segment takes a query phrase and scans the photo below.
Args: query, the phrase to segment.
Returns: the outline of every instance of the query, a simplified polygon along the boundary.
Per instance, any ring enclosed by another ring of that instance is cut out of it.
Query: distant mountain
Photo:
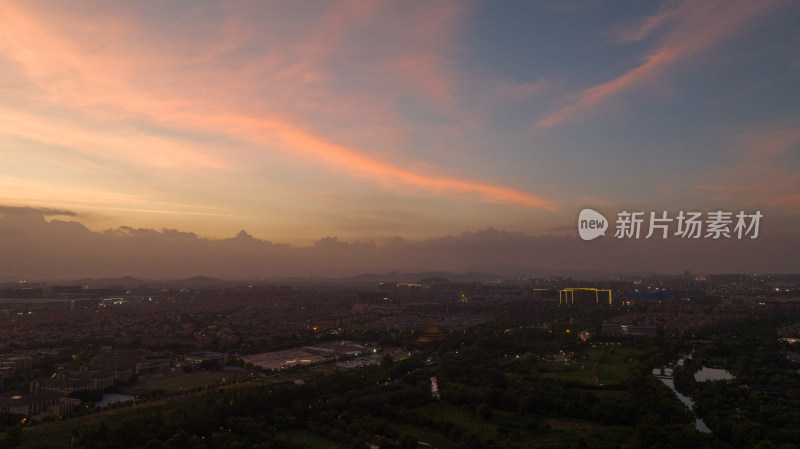
[[[185,279],[143,279],[130,276],[113,278],[86,278],[69,281],[58,281],[62,284],[79,284],[97,288],[108,287],[121,287],[128,288],[145,286],[150,287],[179,288],[183,287],[196,288],[223,287],[241,284],[243,281],[226,280],[205,276],[197,276]]]
[[[482,281],[504,279],[509,277],[482,273],[472,271],[465,273],[460,273],[441,271],[411,272],[407,273],[401,273],[394,271],[386,274],[368,273],[342,279],[347,280],[366,282],[394,282],[421,283],[425,280],[438,279],[445,279],[451,282],[478,282]]]
[[[403,273],[396,271],[392,271],[385,274],[371,272],[351,276],[337,277],[297,276],[251,279],[225,279],[201,275],[183,279],[145,279],[129,276],[110,278],[85,278],[73,280],[61,280],[39,281],[35,284],[68,285],[84,285],[94,288],[119,287],[127,288],[148,287],[175,288],[217,288],[236,287],[252,285],[347,285],[377,284],[381,282],[418,283],[426,284],[447,282],[462,283],[520,279],[527,278],[570,277],[576,280],[599,280],[612,278],[629,280],[646,279],[655,276],[669,276],[649,271],[629,272],[589,270],[559,270],[535,268],[529,269],[514,265],[493,265],[478,267],[462,273],[445,271],[411,271]]]

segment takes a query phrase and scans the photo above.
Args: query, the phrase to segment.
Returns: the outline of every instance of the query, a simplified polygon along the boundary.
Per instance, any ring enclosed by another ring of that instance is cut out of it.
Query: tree
[[[405,434],[400,438],[401,448],[404,449],[416,449],[418,446],[418,439],[412,435]]]
[[[19,447],[22,435],[22,430],[19,424],[17,424],[7,429],[5,433],[6,435],[5,439],[6,447]]]
[[[494,411],[492,409],[489,405],[485,403],[481,403],[481,404],[477,406],[476,412],[482,419],[487,420],[491,419],[494,415]]]

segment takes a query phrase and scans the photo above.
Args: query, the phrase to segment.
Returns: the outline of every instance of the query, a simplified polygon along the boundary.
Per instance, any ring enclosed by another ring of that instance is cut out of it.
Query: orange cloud
[[[555,209],[552,203],[537,196],[505,186],[441,175],[432,170],[421,173],[403,164],[385,161],[362,148],[335,143],[298,119],[305,110],[328,107],[361,109],[366,117],[375,105],[354,103],[345,96],[327,93],[324,88],[329,76],[323,65],[339,43],[334,38],[350,20],[368,20],[373,9],[357,2],[321,14],[315,34],[287,48],[269,45],[259,57],[234,58],[241,45],[258,39],[260,30],[244,28],[241,36],[235,24],[243,18],[236,15],[198,42],[188,38],[159,47],[156,36],[143,36],[144,28],[133,19],[118,16],[104,17],[103,22],[76,15],[56,17],[18,5],[3,5],[4,24],[0,32],[0,54],[22,67],[26,81],[34,83],[39,90],[18,99],[30,102],[29,113],[0,106],[0,133],[19,135],[42,142],[61,145],[125,163],[163,169],[184,168],[229,171],[247,162],[246,150],[234,148],[217,149],[220,143],[203,142],[208,137],[259,144],[263,154],[276,150],[308,159],[353,177],[363,178],[398,192],[422,191],[428,194],[461,197],[472,195],[485,202],[528,208]],[[449,76],[432,53],[410,54],[404,51],[389,62],[398,65],[399,84],[415,85],[428,97],[447,104],[453,97]],[[439,24],[451,20],[458,7],[448,4],[418,24],[420,34],[440,33]],[[164,128],[166,132],[156,135],[125,124],[131,122]]]
[[[49,207],[60,205],[60,207],[88,209],[103,211],[114,211],[141,212],[170,215],[209,216],[234,216],[215,207],[192,204],[152,200],[147,198],[140,193],[132,194],[109,192],[80,185],[71,185],[53,180],[43,180],[19,176],[10,176],[0,175],[0,200],[3,204],[24,206],[33,205]]]
[[[774,12],[790,2],[782,0],[775,0],[756,2],[730,2],[719,0],[699,3],[685,0],[676,7],[663,10],[654,16],[647,19],[638,28],[620,33],[621,42],[640,41],[657,29],[671,23],[672,27],[654,50],[644,60],[642,64],[612,80],[581,91],[567,100],[566,104],[543,118],[537,123],[537,127],[553,127],[591,110],[610,98],[623,92],[652,82],[680,61],[703,52],[719,42],[741,31],[747,23]]]
[[[105,158],[121,160],[130,165],[143,165],[147,167],[177,169],[194,169],[198,168],[231,171],[230,164],[211,154],[200,146],[148,134],[128,129],[105,129],[102,123],[90,127],[83,121],[70,121],[14,111],[0,108],[0,134],[23,136],[36,141],[53,145],[70,147]]]
[[[442,66],[442,61],[433,54],[420,54],[390,62],[386,70],[386,74],[397,79],[415,93],[422,93],[424,97],[447,104],[453,101],[453,94],[452,77],[446,68]]]
[[[277,119],[263,119],[228,115],[226,116],[202,116],[186,117],[186,122],[191,122],[196,126],[210,126],[233,130],[239,138],[269,146],[280,145],[285,151],[303,155],[306,159],[311,156],[311,162],[345,170],[348,175],[371,180],[386,187],[406,190],[410,187],[436,194],[461,196],[476,195],[481,199],[493,203],[550,210],[555,210],[555,205],[549,201],[534,195],[507,187],[454,178],[428,173],[419,173],[411,169],[387,163],[350,148],[332,143],[287,122]]]
[[[476,195],[483,200],[494,203],[550,210],[555,210],[554,204],[537,196],[506,187],[445,177],[433,174],[422,174],[374,159],[350,149],[330,143],[288,125],[281,124],[276,129],[277,135],[290,146],[315,156],[330,163],[347,169],[350,175],[367,178],[390,187],[392,182],[419,188],[437,194]]]

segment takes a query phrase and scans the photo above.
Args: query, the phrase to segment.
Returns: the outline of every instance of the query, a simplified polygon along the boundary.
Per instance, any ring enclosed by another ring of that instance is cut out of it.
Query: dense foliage
[[[36,427],[19,432],[17,425],[5,432],[6,442],[21,442],[23,447],[121,448],[250,448],[348,447],[417,448],[420,441],[442,448],[701,448],[788,447],[800,440],[797,406],[798,368],[786,359],[774,333],[779,321],[742,326],[734,333],[709,335],[705,344],[673,337],[594,338],[583,342],[572,329],[595,327],[607,309],[577,309],[556,311],[546,326],[516,322],[496,323],[449,336],[447,340],[416,356],[397,361],[385,356],[379,366],[339,372],[306,370],[304,383],[296,384],[278,377],[218,388],[118,411],[114,419],[95,419],[45,442],[35,438]],[[674,373],[676,386],[697,401],[697,411],[715,434],[702,434],[693,427],[694,416],[651,371],[695,348],[695,356]],[[692,375],[702,364],[722,364],[733,371],[736,381],[697,383]],[[769,385],[783,388],[784,394],[764,394],[744,386]],[[433,380],[438,388],[438,396],[431,393]]]

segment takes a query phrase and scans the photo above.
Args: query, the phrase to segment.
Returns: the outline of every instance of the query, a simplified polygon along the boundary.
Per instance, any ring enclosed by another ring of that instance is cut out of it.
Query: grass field
[[[205,372],[193,372],[180,374],[159,379],[150,380],[139,384],[143,389],[152,390],[163,390],[169,392],[199,388],[218,386],[224,383],[229,383],[240,378],[247,377],[247,373],[224,371],[209,371]]]
[[[152,411],[157,409],[168,410],[182,399],[174,398],[169,400],[165,400],[128,407],[123,407],[85,416],[62,421],[42,423],[33,427],[25,428],[23,432],[22,447],[41,448],[70,448],[69,438],[73,431],[78,430],[104,422],[111,422],[140,414],[146,411]]]
[[[305,448],[314,449],[330,449],[345,448],[349,447],[320,436],[315,435],[309,432],[295,429],[280,432],[276,435],[288,437],[293,443]]]
[[[435,420],[442,420],[451,422],[463,428],[468,429],[476,434],[491,438],[495,436],[496,432],[494,425],[482,419],[476,414],[466,412],[457,407],[441,402],[436,402],[422,407],[417,410],[420,415],[427,416]]]
[[[486,440],[494,440],[499,447],[522,448],[578,447],[586,443],[595,443],[616,442],[623,443],[630,439],[631,429],[614,426],[603,426],[580,420],[542,417],[535,419],[537,427],[529,428],[526,421],[519,421],[517,413],[497,411],[492,419],[485,420],[473,413],[468,413],[457,407],[438,402],[416,409],[420,414],[434,419],[452,422]],[[462,447],[462,442],[454,441],[448,436],[427,428],[418,428],[414,426],[404,426],[399,428],[439,448]],[[503,437],[499,431],[502,427],[506,429],[506,433]],[[398,428],[395,420],[391,426]]]
[[[567,381],[583,383],[587,385],[595,385],[594,372],[593,367],[596,367],[597,383],[603,385],[616,385],[625,381],[626,359],[632,355],[627,352],[605,353],[599,350],[587,351],[583,360],[570,362],[543,362],[539,366],[540,371],[546,376],[556,378]]]

